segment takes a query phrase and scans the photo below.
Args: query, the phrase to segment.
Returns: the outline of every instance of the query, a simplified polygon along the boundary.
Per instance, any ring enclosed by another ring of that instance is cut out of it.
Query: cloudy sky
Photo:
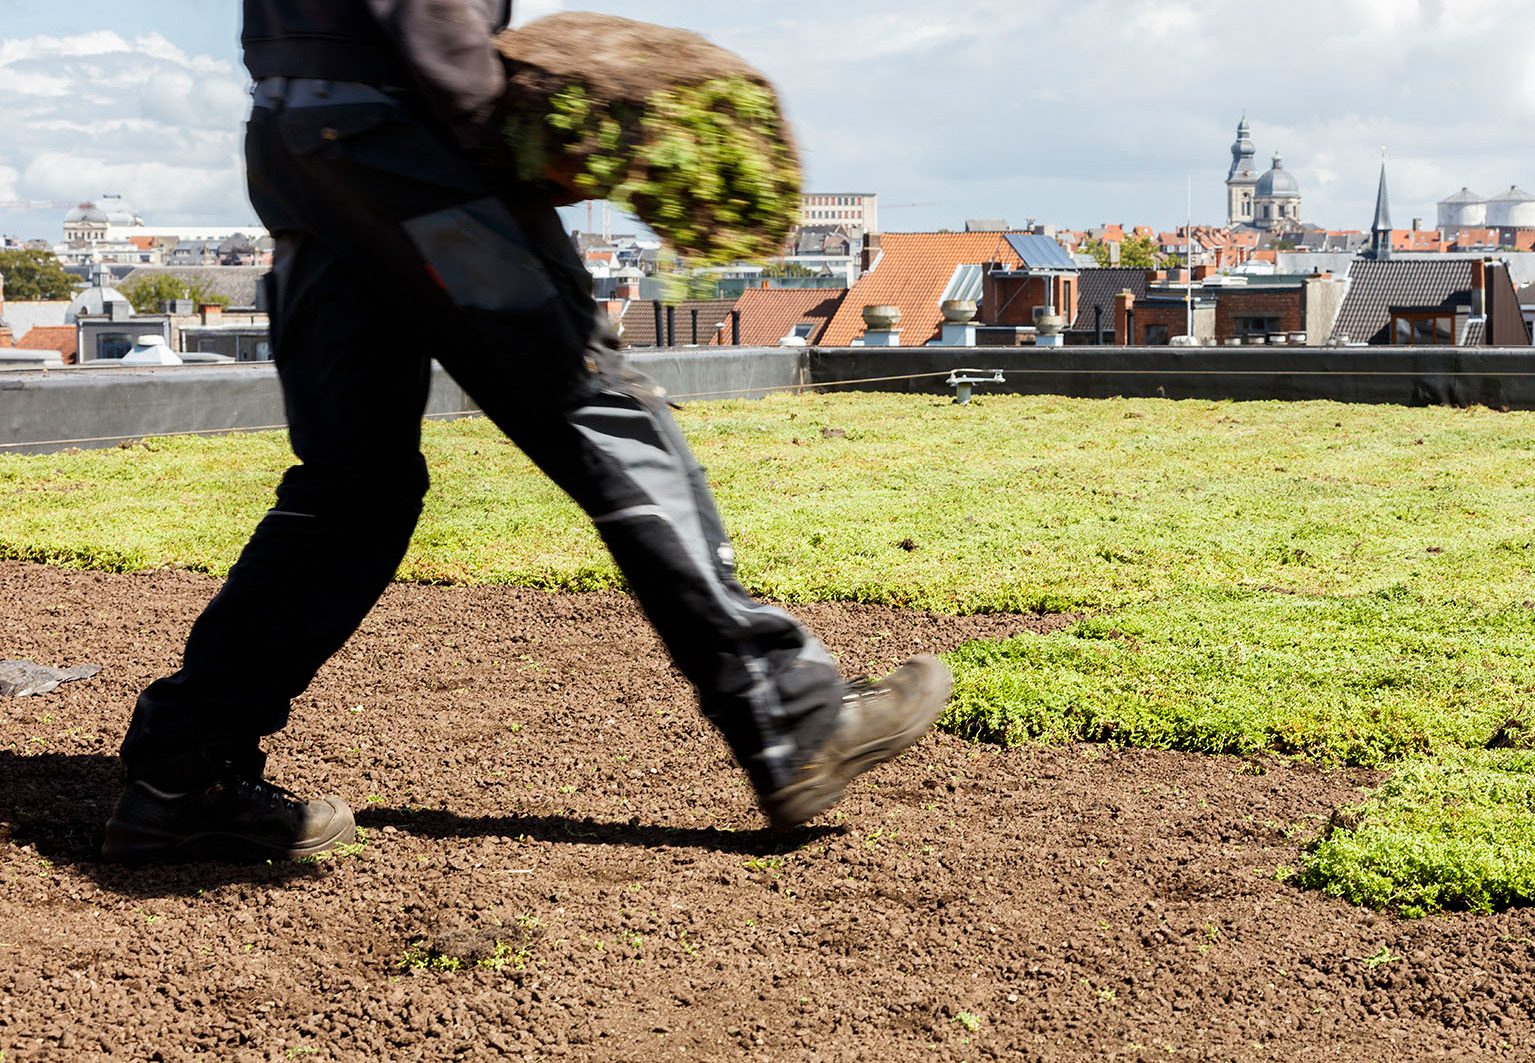
[[[745,56],[777,82],[800,138],[810,190],[879,192],[885,230],[959,228],[967,217],[1031,218],[1075,229],[1114,220],[1170,228],[1183,220],[1190,178],[1196,221],[1224,221],[1224,185],[1235,125],[1245,110],[1262,165],[1277,150],[1302,185],[1304,219],[1333,228],[1367,228],[1383,146],[1386,150],[1394,221],[1434,223],[1435,202],[1465,185],[1488,197],[1514,184],[1535,191],[1535,5],[1526,0],[1104,0],[736,0],[728,4],[649,0],[603,3],[517,0],[518,21],[562,9],[589,9],[691,28]],[[230,0],[0,0],[0,201],[71,201],[120,192],[154,225],[251,221],[242,181],[239,130],[248,104],[238,45],[238,5]],[[59,238],[62,210],[0,210],[0,234]]]

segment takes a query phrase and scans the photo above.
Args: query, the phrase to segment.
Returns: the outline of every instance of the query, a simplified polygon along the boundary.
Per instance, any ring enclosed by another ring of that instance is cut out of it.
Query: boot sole
[[[787,830],[800,826],[836,805],[844,796],[847,785],[859,775],[895,757],[921,740],[940,715],[947,704],[952,688],[952,681],[946,668],[933,658],[912,698],[922,707],[899,732],[879,736],[850,751],[844,758],[800,782],[792,783],[773,794],[764,809],[774,830]]]
[[[355,821],[349,808],[340,801],[327,798],[326,802],[338,813],[325,836],[295,845],[280,845],[243,835],[219,832],[182,835],[162,831],[113,818],[108,822],[102,851],[103,861],[122,864],[155,863],[182,863],[212,861],[239,863],[257,863],[295,860],[314,856],[355,840]]]

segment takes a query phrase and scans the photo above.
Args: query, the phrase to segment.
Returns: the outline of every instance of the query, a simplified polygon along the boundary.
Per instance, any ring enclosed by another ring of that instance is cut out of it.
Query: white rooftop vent
[[[138,336],[134,347],[121,360],[121,365],[140,366],[180,365],[184,362],[176,353],[169,348],[162,336],[157,334]]]

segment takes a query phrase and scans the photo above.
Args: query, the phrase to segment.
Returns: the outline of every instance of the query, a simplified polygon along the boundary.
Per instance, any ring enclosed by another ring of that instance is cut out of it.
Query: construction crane
[[[879,210],[887,210],[942,205],[942,201],[930,201],[926,202],[910,202],[890,204],[879,204]]]
[[[35,200],[31,201],[9,200],[0,202],[0,210],[36,210],[69,209],[78,205],[77,201],[49,201]]]

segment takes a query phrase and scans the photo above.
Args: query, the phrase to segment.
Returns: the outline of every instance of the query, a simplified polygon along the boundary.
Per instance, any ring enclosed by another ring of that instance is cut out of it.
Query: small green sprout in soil
[[[298,858],[298,863],[314,865],[329,861],[357,857],[363,852],[367,845],[368,837],[366,829],[358,826],[355,830],[355,840],[350,843],[341,844],[323,852],[310,856]]]
[[[396,967],[402,969],[447,972],[473,968],[500,971],[525,969],[530,961],[533,948],[545,933],[544,925],[532,916],[520,915],[511,924],[442,933],[430,938],[418,937],[410,941]]]
[[[1399,955],[1393,953],[1388,945],[1383,944],[1375,953],[1363,958],[1361,962],[1368,968],[1373,969],[1401,959]]]

